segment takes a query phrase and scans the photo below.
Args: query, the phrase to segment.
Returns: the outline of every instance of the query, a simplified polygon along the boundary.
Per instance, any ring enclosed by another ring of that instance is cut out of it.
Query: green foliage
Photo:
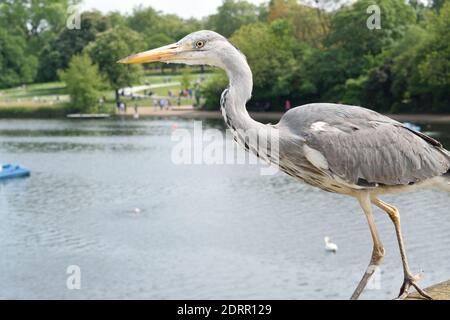
[[[204,104],[204,108],[208,110],[217,110],[220,105],[220,100],[221,94],[228,84],[228,80],[224,71],[217,71],[214,75],[209,78],[201,87],[201,95],[205,100]]]
[[[224,0],[222,4],[218,9],[217,13],[209,16],[207,23],[207,28],[215,31],[226,37],[229,37],[242,26],[257,22],[259,10],[257,6],[246,1],[238,0]]]
[[[322,50],[318,50],[305,61],[304,74],[310,83],[312,101],[319,100],[352,104],[360,104],[380,110],[389,109],[392,101],[390,90],[390,70],[383,65],[382,53],[401,40],[405,33],[415,22],[416,16],[413,8],[408,5],[402,0],[383,0],[377,1],[381,15],[381,29],[369,29],[366,25],[369,15],[365,10],[374,3],[370,0],[360,0],[350,6],[337,11],[331,20],[330,31],[323,42],[325,46]]]
[[[151,7],[138,6],[133,9],[133,13],[127,20],[127,25],[133,30],[141,34],[144,40],[146,48],[153,48],[165,45],[176,41],[188,34],[201,28],[201,23],[194,19],[185,20],[175,15],[167,14],[161,14]]]
[[[231,39],[231,42],[237,46],[246,56],[249,64],[252,69],[254,81],[253,98],[253,104],[257,104],[260,102],[269,102],[280,105],[286,98],[295,99],[299,96],[296,88],[300,81],[299,74],[302,53],[307,49],[304,44],[299,43],[294,36],[294,27],[286,20],[282,19],[274,20],[271,24],[257,23],[244,26],[237,31]],[[205,105],[210,108],[215,104],[218,106],[217,102],[220,97],[220,93],[226,86],[226,81],[223,75],[221,73],[206,83],[203,88],[203,95],[206,99]]]
[[[253,72],[254,78],[254,94],[255,100],[266,100],[280,101],[291,95],[297,94],[292,90],[297,82],[298,84],[299,57],[302,51],[301,45],[295,40],[294,31],[290,23],[285,20],[275,20],[270,25],[259,23],[242,27],[230,40],[246,55]]]
[[[186,68],[185,67],[182,71],[182,75],[180,83],[181,83],[181,87],[184,89],[190,88],[191,86],[191,74],[190,69]]]
[[[65,82],[67,87],[67,91],[70,96],[70,104],[72,112],[89,112],[92,108],[96,106],[99,96],[99,90],[102,89],[103,80],[99,74],[98,66],[93,64],[91,58],[86,54],[82,55],[74,55],[69,64],[69,68],[65,71],[60,71],[59,74],[61,80]]]
[[[126,27],[118,26],[98,35],[95,41],[85,48],[86,51],[91,57],[94,62],[99,66],[100,70],[108,80],[111,87],[116,91],[120,88],[130,86],[135,83],[138,83],[142,75],[142,69],[140,65],[124,65],[116,63],[118,60],[131,54],[143,50],[143,44],[142,37],[136,32]]]
[[[438,13],[439,11],[444,5],[448,0],[432,0],[432,8],[436,10]]]
[[[312,46],[316,47],[320,47],[323,39],[329,32],[330,24],[330,15],[327,11],[307,6],[295,0],[274,0],[269,3],[270,10],[268,14],[267,20],[271,22],[278,19],[284,19],[289,21],[292,25],[296,36],[298,40],[303,41]],[[318,4],[319,0],[314,0],[315,4]]]
[[[450,2],[441,8],[440,14],[428,12],[427,23],[411,26],[404,36],[382,55],[383,59],[381,63],[369,72],[369,79],[363,91],[363,99],[367,101],[377,99],[377,103],[372,104],[378,110],[396,112],[450,112],[450,98],[448,92],[450,92],[450,39],[448,31],[450,27]],[[385,76],[377,78],[373,76],[381,73]]]
[[[440,15],[432,15],[430,20],[430,30],[432,35],[426,47],[426,51],[423,62],[418,66],[419,72],[425,82],[432,86],[445,88],[450,86],[450,2],[448,2],[440,9]]]
[[[57,69],[66,69],[72,56],[80,54],[87,44],[95,40],[97,34],[105,31],[110,27],[109,22],[106,17],[102,16],[100,12],[94,11],[92,12],[84,12],[81,16],[81,30],[76,29],[72,30],[65,28],[54,38],[49,43],[42,51],[40,55],[40,63],[37,81],[40,82],[53,81],[57,79]]]
[[[59,118],[67,114],[67,110],[62,106],[55,107],[40,107],[36,108],[22,107],[4,107],[0,108],[0,118],[46,118],[44,119],[53,118]]]
[[[449,43],[450,20],[447,6],[443,5],[439,14],[426,11],[423,6],[411,6],[400,0],[381,0],[377,2],[381,10],[381,29],[370,30],[365,26],[369,15],[366,11],[372,0],[358,0],[354,5],[342,8],[332,15],[299,4],[295,1],[273,0],[270,4],[268,18],[271,23],[256,23],[242,26],[230,39],[246,55],[254,76],[254,90],[251,105],[260,102],[270,102],[280,110],[284,99],[289,99],[298,104],[321,101],[361,105],[385,112],[431,112],[449,110]],[[207,107],[218,106],[218,96],[226,85],[223,76],[218,76],[203,87]],[[417,10],[421,10],[421,20],[420,25],[415,20],[420,18]],[[309,28],[303,28],[304,24],[308,24]]]
[[[7,30],[0,27],[0,88],[10,87],[32,82],[36,73],[37,63],[37,59],[34,57],[27,54],[26,43],[22,37],[8,33]]]
[[[67,8],[80,0],[0,0],[0,87],[13,87],[26,83],[56,80],[58,69],[68,69],[71,58],[86,53],[97,66],[104,80],[97,80],[108,85],[118,93],[119,88],[141,83],[142,67],[118,65],[116,60],[134,53],[174,42],[191,32],[202,29],[212,29],[228,37],[247,57],[254,76],[253,98],[249,103],[250,108],[258,104],[272,104],[272,110],[283,110],[284,100],[289,99],[295,105],[318,101],[357,104],[384,112],[450,112],[450,0],[433,0],[427,4],[417,0],[358,0],[352,4],[345,0],[272,0],[258,6],[242,0],[224,0],[216,13],[202,20],[181,18],[175,15],[165,14],[150,7],[137,6],[130,15],[117,12],[105,14],[94,11],[83,13],[81,17],[82,30],[70,30],[66,28]],[[218,109],[220,94],[227,84],[225,73],[218,72],[212,78],[201,86],[206,108]],[[369,15],[366,8],[377,3],[381,13],[381,29],[369,30],[366,25]],[[77,67],[72,75],[75,79],[85,79],[84,71],[96,69],[85,57],[78,57],[72,61]],[[187,67],[180,78],[186,87],[191,86]],[[164,65],[155,64],[145,67],[156,69],[159,65],[164,73]],[[87,96],[95,95],[91,91]]]
[[[43,46],[60,30],[64,27],[66,20],[68,6],[72,3],[76,3],[79,1],[59,0],[21,0],[19,1],[3,1],[0,10],[0,25],[8,29],[12,33],[26,38],[29,53],[37,54]]]
[[[397,39],[401,38],[410,25],[414,24],[416,18],[414,10],[404,0],[378,0],[376,3],[379,6],[381,15],[381,28],[370,30],[366,25],[369,15],[366,11],[369,6],[374,4],[373,0],[359,0],[353,5],[338,11],[332,19],[331,25],[332,31],[326,40],[328,47],[336,46],[341,48],[350,54],[352,58],[357,57],[362,57],[368,54],[379,54],[383,48],[387,47],[393,44]]]

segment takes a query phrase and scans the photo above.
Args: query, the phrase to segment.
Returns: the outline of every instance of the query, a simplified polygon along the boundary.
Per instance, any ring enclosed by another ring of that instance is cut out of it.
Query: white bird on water
[[[407,192],[432,188],[450,192],[450,153],[436,140],[424,134],[406,127],[401,123],[374,111],[356,106],[326,103],[314,103],[291,109],[283,115],[278,124],[263,124],[252,119],[246,109],[246,103],[251,97],[253,82],[252,72],[244,55],[224,37],[212,31],[205,30],[192,33],[175,43],[159,48],[136,54],[120,60],[119,63],[130,64],[154,62],[179,63],[194,65],[209,65],[225,70],[229,79],[229,87],[222,93],[220,105],[224,119],[236,141],[248,151],[279,167],[281,171],[305,183],[328,192],[346,195],[358,201],[365,215],[373,242],[372,253],[369,264],[351,298],[356,299],[360,296],[376,269],[382,262],[386,252],[379,236],[373,215],[372,206],[378,207],[390,217],[394,225],[403,266],[403,281],[398,298],[403,299],[407,297],[409,289],[413,287],[426,299],[432,298],[417,285],[418,278],[410,271],[401,229],[399,209],[379,199],[385,194]],[[277,136],[275,146],[269,140]]]
[[[325,249],[326,251],[336,253],[338,250],[338,246],[334,243],[330,242],[330,239],[327,235],[325,238],[324,236],[325,245]]]

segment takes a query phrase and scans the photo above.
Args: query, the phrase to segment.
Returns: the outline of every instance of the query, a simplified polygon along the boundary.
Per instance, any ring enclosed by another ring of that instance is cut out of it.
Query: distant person
[[[135,119],[139,119],[139,109],[138,100],[136,99],[134,107],[134,117]]]
[[[287,111],[291,109],[291,102],[289,99],[285,101],[285,111]]]
[[[160,109],[163,110],[164,109],[164,105],[165,103],[163,99],[160,99],[159,102]]]
[[[193,94],[193,91],[190,87],[188,90],[189,97],[192,98]]]

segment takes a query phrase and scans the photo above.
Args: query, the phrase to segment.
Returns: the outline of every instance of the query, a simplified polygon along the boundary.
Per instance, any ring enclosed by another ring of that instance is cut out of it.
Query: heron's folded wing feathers
[[[422,134],[418,134],[395,123],[369,123],[365,126],[361,126],[361,122],[357,124],[358,128],[349,121],[346,126],[354,128],[350,130],[334,130],[310,131],[306,136],[306,144],[322,153],[328,162],[329,170],[335,174],[349,182],[357,184],[362,181],[387,185],[402,185],[414,183],[443,174],[449,169],[450,161],[440,149],[437,141]],[[342,129],[346,124],[341,122],[339,125]]]
[[[285,128],[292,135],[296,135],[309,147],[321,153],[327,162],[329,173],[336,175],[348,182],[354,184],[375,185],[373,184],[398,185],[410,184],[443,174],[450,169],[450,153],[441,147],[440,143],[432,138],[404,127],[398,122],[371,110],[355,106],[321,103],[306,105],[292,109],[284,115],[279,124],[280,128]]]

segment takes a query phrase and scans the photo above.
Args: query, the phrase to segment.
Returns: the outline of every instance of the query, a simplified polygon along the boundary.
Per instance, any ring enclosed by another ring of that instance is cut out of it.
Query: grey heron
[[[450,191],[450,181],[447,176],[450,168],[450,153],[435,139],[413,130],[390,118],[368,109],[356,106],[325,103],[317,103],[300,106],[289,110],[276,125],[259,123],[251,118],[246,109],[246,104],[251,96],[253,84],[252,72],[244,55],[224,37],[214,32],[204,30],[191,33],[176,43],[123,58],[118,63],[129,64],[154,62],[177,63],[196,65],[210,65],[225,70],[229,79],[229,86],[223,93],[221,99],[221,109],[226,123],[235,136],[235,140],[247,149],[266,160],[271,161],[268,149],[261,151],[258,146],[252,145],[239,134],[240,131],[254,131],[258,135],[270,133],[276,134],[279,140],[278,151],[279,158],[277,163],[282,171],[308,184],[326,191],[354,197],[359,203],[366,217],[373,242],[373,248],[369,265],[351,298],[357,299],[384,258],[385,252],[375,224],[372,212],[372,204],[388,214],[394,225],[403,266],[404,279],[398,298],[403,299],[408,295],[408,291],[412,286],[426,299],[432,298],[417,285],[419,277],[412,274],[408,263],[400,223],[400,212],[393,206],[380,200],[379,196],[384,194],[408,191],[430,187]]]

